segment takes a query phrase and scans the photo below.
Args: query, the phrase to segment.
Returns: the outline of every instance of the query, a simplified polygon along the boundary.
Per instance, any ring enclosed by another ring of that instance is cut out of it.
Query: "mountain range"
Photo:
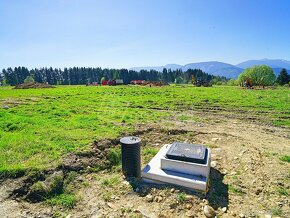
[[[172,64],[168,64],[163,66],[149,67],[134,67],[130,69],[133,70],[137,71],[144,70],[152,70],[150,69],[156,70],[162,72],[163,68],[174,70],[179,69],[185,71],[189,69],[200,69],[205,72],[214,75],[219,76],[223,76],[229,78],[237,78],[240,73],[245,69],[249,67],[251,67],[255,65],[266,65],[272,68],[276,75],[277,76],[280,72],[282,68],[288,69],[287,70],[289,74],[290,72],[290,61],[278,59],[262,59],[260,60],[250,60],[240,63],[236,65],[215,61],[192,63],[191,63],[184,65]]]

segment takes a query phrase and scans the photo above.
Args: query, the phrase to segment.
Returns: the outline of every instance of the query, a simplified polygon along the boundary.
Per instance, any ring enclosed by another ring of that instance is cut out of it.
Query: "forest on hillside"
[[[1,84],[14,86],[15,85],[23,83],[26,78],[31,75],[36,82],[43,83],[47,83],[53,85],[82,85],[94,82],[100,82],[102,78],[109,79],[123,79],[124,84],[129,84],[131,80],[161,81],[168,83],[172,83],[176,82],[181,83],[191,83],[193,75],[196,81],[209,82],[213,80],[218,81],[226,81],[225,77],[214,76],[206,73],[198,69],[189,69],[184,72],[181,70],[168,70],[164,68],[162,72],[154,70],[149,71],[145,70],[137,71],[125,69],[108,69],[84,67],[76,67],[60,69],[61,68],[41,68],[29,69],[25,67],[16,67],[12,68],[3,69],[0,75],[0,80]]]

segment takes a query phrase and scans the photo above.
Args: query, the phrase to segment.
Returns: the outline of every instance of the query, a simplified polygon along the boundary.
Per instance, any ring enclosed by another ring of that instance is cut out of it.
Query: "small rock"
[[[166,197],[166,193],[165,192],[161,192],[159,195],[162,197]]]
[[[225,168],[222,172],[222,174],[226,175],[228,172]]]
[[[276,206],[282,207],[284,205],[283,202],[279,201],[275,203],[278,205]]]
[[[245,214],[241,213],[239,215],[240,218],[245,218],[246,217]]]
[[[160,196],[156,196],[154,199],[155,202],[159,203],[164,199]]]
[[[174,213],[175,209],[170,209],[169,211],[172,213]]]
[[[222,139],[220,138],[212,138],[211,141],[213,142],[215,142]]]
[[[194,213],[191,211],[187,211],[185,214],[187,217],[194,218]]]
[[[265,199],[261,196],[261,197],[258,198],[258,201],[261,202]]]
[[[230,213],[232,217],[236,217],[237,214],[235,213],[237,212],[231,211]]]
[[[257,188],[255,191],[255,194],[258,195],[262,192],[262,189],[261,188]]]
[[[192,198],[194,197],[190,195],[186,195],[185,198],[187,201],[190,200],[194,199]]]
[[[227,207],[224,207],[221,209],[223,213],[226,213],[227,211]]]
[[[176,192],[175,191],[175,189],[173,188],[169,191],[172,193]]]
[[[153,200],[153,196],[149,194],[146,196],[146,200],[149,202],[152,202]]]
[[[189,210],[190,209],[192,208],[192,205],[188,203],[185,205],[185,208]]]
[[[215,217],[216,213],[214,209],[210,206],[209,205],[205,205],[203,209],[203,211],[205,215],[207,218],[211,218]]]
[[[174,209],[173,210],[179,205],[175,202],[173,203],[172,203],[169,205],[170,209]]]
[[[7,105],[3,106],[3,109],[9,109],[9,106],[5,106]]]
[[[107,203],[108,207],[109,207],[113,209],[116,209],[116,206],[113,204],[109,202]]]
[[[124,181],[121,183],[127,186],[131,185],[130,184],[128,181]]]
[[[239,158],[236,156],[235,155],[234,160],[237,160]]]
[[[246,150],[242,150],[244,151],[240,151],[242,152],[238,155],[241,156],[245,153],[248,151]]]
[[[265,218],[271,218],[273,217],[269,214],[265,214]]]
[[[217,161],[211,161],[211,167],[215,168],[217,165]]]
[[[71,214],[70,214],[65,217],[66,218],[71,218]]]

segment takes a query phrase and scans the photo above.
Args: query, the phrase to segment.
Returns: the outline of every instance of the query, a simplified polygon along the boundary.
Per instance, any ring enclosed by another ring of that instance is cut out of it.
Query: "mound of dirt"
[[[146,86],[151,86],[149,87],[154,86],[165,86],[170,84],[162,82],[147,81],[145,82],[141,85]]]
[[[48,84],[33,82],[29,82],[31,83],[25,83],[17,85],[16,85],[14,89],[24,89],[39,88],[54,88],[54,86]]]

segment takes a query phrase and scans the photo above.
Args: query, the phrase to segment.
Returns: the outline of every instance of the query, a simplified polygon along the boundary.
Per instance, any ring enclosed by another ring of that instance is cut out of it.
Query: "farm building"
[[[116,79],[115,82],[116,80],[116,85],[123,85],[124,84],[123,79]]]
[[[110,80],[112,79],[108,80],[104,80],[102,81],[102,85],[106,85],[113,86],[120,85],[124,84],[122,79],[116,79]]]
[[[98,82],[90,82],[92,83],[87,83],[86,86],[98,86]]]
[[[101,83],[101,85],[108,85],[108,80],[103,80]]]

